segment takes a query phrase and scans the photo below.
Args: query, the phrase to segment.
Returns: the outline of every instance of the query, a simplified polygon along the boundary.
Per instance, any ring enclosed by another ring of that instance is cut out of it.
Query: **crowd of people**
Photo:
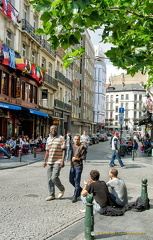
[[[32,152],[34,147],[36,147],[41,150],[39,151],[43,151],[45,150],[46,140],[47,142],[47,137],[43,138],[41,137],[43,136],[39,136],[35,139],[31,139],[26,135],[27,136],[22,136],[16,137],[18,138],[13,137],[6,139],[5,140],[4,136],[0,136],[0,152],[3,152],[5,156],[9,157],[7,158],[12,158],[13,156],[18,157],[19,155],[19,150],[21,150],[22,154],[27,154]]]
[[[76,134],[73,138],[73,145],[71,139],[71,133],[69,130],[64,137],[59,134],[58,135],[57,126],[53,124],[50,128],[50,134],[47,139],[46,146],[46,151],[44,159],[43,166],[44,167],[48,166],[47,170],[48,182],[49,195],[46,199],[46,201],[50,201],[56,198],[58,199],[63,197],[65,189],[59,177],[61,169],[65,166],[65,158],[67,162],[70,155],[70,162],[69,181],[74,188],[74,192],[72,198],[72,203],[76,203],[81,196],[83,203],[86,201],[85,196],[88,194],[93,194],[94,200],[94,211],[98,211],[102,208],[109,206],[123,207],[127,202],[127,189],[125,184],[123,180],[118,177],[118,169],[112,168],[109,172],[109,180],[106,184],[104,181],[100,181],[100,173],[96,170],[92,170],[90,173],[91,180],[84,181],[84,187],[82,188],[80,184],[81,180],[81,176],[83,169],[83,163],[86,158],[87,151],[88,147],[88,136],[86,131],[84,131],[82,136]],[[59,191],[57,197],[55,195],[55,187],[57,187]],[[66,153],[66,149],[68,149],[69,153]]]

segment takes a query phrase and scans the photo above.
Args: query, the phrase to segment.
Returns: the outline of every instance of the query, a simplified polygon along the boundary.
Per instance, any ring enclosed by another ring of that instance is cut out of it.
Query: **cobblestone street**
[[[73,193],[73,188],[69,182],[69,163],[62,169],[60,178],[66,189],[63,199],[58,199],[48,202],[44,201],[48,194],[47,183],[47,175],[46,173],[47,169],[42,168],[42,162],[38,162],[33,164],[18,168],[10,169],[1,171],[0,204],[1,207],[0,240],[23,240],[21,239],[43,240],[48,239],[55,234],[66,228],[80,219],[84,218],[84,214],[78,210],[84,208],[81,201],[74,204],[71,200]],[[146,168],[146,164],[134,162],[130,159],[126,159],[124,163],[128,166],[125,170],[118,167],[120,177],[124,179],[127,185],[129,196],[129,201],[135,200],[141,193],[141,179],[144,177],[148,178],[148,189],[150,193],[150,198],[153,198],[153,187],[151,186],[152,178],[152,168]],[[89,147],[87,162],[84,164],[84,168],[82,176],[82,184],[84,179],[89,179],[89,173],[91,169],[96,169],[100,171],[101,175],[101,179],[108,180],[108,173],[109,169],[108,162],[109,162],[108,155],[110,151],[109,146],[109,142],[101,143]],[[102,155],[102,149],[104,150]]]

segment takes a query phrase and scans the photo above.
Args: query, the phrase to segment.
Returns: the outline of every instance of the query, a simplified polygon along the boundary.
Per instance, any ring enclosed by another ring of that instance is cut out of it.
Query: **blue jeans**
[[[114,165],[115,158],[117,158],[119,163],[121,167],[124,166],[124,165],[119,154],[115,152],[117,151],[116,150],[112,150],[112,157],[109,165],[112,166]]]
[[[82,190],[82,188],[80,186],[81,176],[82,172],[82,168],[72,168],[71,166],[69,177],[69,181],[74,187],[75,188],[73,198],[75,198],[79,197]]]
[[[0,147],[0,152],[3,152],[4,154],[5,155],[9,158],[11,158],[10,154],[4,149],[5,148]]]
[[[59,163],[53,163],[55,164],[50,164],[47,171],[48,180],[48,184],[49,192],[51,196],[55,197],[55,184],[57,188],[61,191],[65,190],[64,186],[62,185],[60,180],[59,177],[61,168]]]
[[[66,148],[66,153],[65,160],[68,161],[70,160],[71,148],[69,147]]]

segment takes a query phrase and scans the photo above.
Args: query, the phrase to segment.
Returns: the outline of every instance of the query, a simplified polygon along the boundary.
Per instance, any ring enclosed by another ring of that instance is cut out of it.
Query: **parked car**
[[[106,134],[100,134],[98,135],[99,141],[103,141],[103,142],[108,140],[108,138]]]
[[[93,143],[93,144],[98,143],[99,143],[99,140],[97,135],[95,134],[88,134],[91,139]]]
[[[112,133],[107,133],[107,136],[112,136]]]

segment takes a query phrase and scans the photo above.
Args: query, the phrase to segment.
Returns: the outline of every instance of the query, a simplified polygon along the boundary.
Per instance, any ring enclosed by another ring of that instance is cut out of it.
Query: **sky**
[[[98,35],[101,33],[101,30],[99,29],[94,32],[93,31],[89,31],[90,37],[91,35],[91,40],[94,46],[95,45],[100,45],[103,50],[103,52],[105,52],[111,48],[112,44],[106,43],[108,44],[100,43],[101,39],[102,38]],[[107,80],[106,78],[106,83],[109,83],[109,77],[112,76],[116,76],[122,74],[120,73],[124,73],[126,72],[122,69],[118,69],[117,67],[113,66],[113,64],[108,60],[106,60],[107,75],[106,76]]]

